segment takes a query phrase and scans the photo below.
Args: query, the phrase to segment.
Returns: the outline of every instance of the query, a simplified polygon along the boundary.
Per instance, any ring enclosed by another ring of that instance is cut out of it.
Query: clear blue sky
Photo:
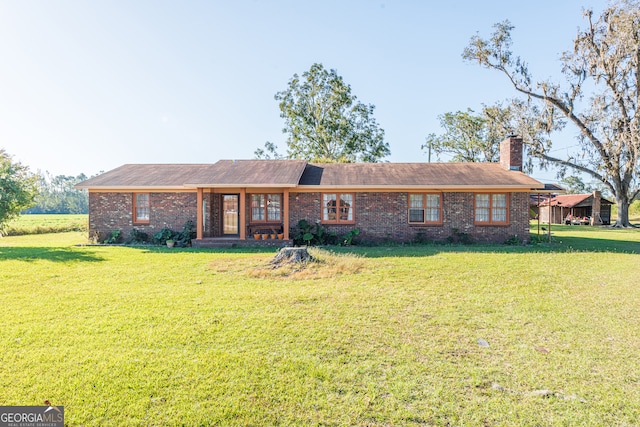
[[[375,116],[390,144],[392,155],[387,160],[400,162],[427,161],[420,147],[428,133],[440,133],[438,115],[451,111],[479,108],[516,95],[503,75],[463,62],[461,52],[475,32],[488,37],[494,23],[508,19],[515,25],[514,50],[528,61],[535,76],[545,78],[560,75],[559,54],[570,48],[578,27],[587,25],[581,14],[583,6],[602,10],[604,1],[585,0],[493,1],[268,1],[246,0],[222,1],[170,1],[0,0],[0,146],[33,171],[42,170],[57,175],[95,174],[128,163],[212,163],[220,159],[247,159],[268,140],[285,149],[282,119],[273,94],[284,89],[294,73],[302,74],[315,62],[337,70],[361,102],[376,105]],[[558,140],[568,146],[576,130],[569,127]],[[555,172],[536,172],[533,176],[544,181],[554,181]]]

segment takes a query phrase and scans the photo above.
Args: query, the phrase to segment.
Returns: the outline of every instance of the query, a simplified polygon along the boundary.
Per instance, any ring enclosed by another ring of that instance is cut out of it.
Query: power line
[[[558,148],[553,150],[549,150],[548,153],[550,153],[555,152],[572,148],[578,147],[581,145],[577,144],[575,145],[566,147]]]

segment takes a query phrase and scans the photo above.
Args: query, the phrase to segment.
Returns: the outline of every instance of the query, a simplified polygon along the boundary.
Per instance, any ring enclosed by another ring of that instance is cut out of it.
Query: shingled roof
[[[76,188],[95,189],[100,188],[119,189],[142,188],[183,189],[185,182],[192,180],[201,180],[211,176],[211,172],[215,165],[211,164],[126,164],[115,169],[91,178],[76,185]]]
[[[222,160],[214,164],[128,164],[89,179],[76,185],[76,188],[96,189],[178,189],[202,187],[242,187],[246,186],[261,187],[293,187],[297,185],[303,172],[307,162],[302,160]]]
[[[581,204],[584,206],[591,206],[591,200],[588,200],[593,197],[593,193],[588,193],[584,194],[578,194],[558,195],[544,202],[541,202],[540,206],[545,206],[549,205],[554,206],[561,206],[565,208],[572,208],[580,206]],[[601,204],[608,205],[614,204],[610,201],[601,197]]]
[[[349,164],[307,164],[299,186],[341,187],[356,188],[379,187],[397,188],[401,187],[455,189],[486,187],[503,188],[507,187],[535,189],[544,187],[542,183],[520,172],[511,171],[507,170],[497,163],[353,163]]]
[[[461,190],[475,188],[509,188],[527,191],[545,187],[542,183],[520,172],[507,170],[497,163],[366,163],[334,164],[309,164],[303,160],[221,160],[214,164],[128,164],[78,184],[76,188],[99,189],[173,189],[219,187],[235,187],[330,188],[348,188],[357,189],[378,188],[397,189],[401,188]]]
[[[307,164],[305,160],[219,160],[211,170],[211,175],[206,177],[198,176],[185,182],[185,186],[190,187],[243,187],[247,186],[258,187],[293,187],[297,186]]]

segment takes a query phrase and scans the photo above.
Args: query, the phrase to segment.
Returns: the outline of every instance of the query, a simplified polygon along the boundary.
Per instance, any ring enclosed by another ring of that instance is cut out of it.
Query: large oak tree
[[[592,10],[585,10],[584,15],[587,21],[587,28],[578,32],[573,49],[562,54],[561,59],[564,82],[560,83],[546,80],[534,80],[525,61],[511,52],[513,26],[507,21],[494,25],[495,31],[488,40],[475,35],[462,55],[465,59],[503,73],[516,90],[527,97],[514,103],[514,111],[519,112],[519,132],[528,145],[529,153],[545,163],[553,163],[563,168],[571,168],[589,175],[601,182],[614,194],[618,207],[617,226],[629,226],[628,206],[640,193],[640,112],[638,108],[640,97],[640,3],[636,0],[619,0],[611,3],[598,17],[594,17]],[[551,143],[550,132],[562,128],[568,123],[580,130],[577,140],[580,150],[568,158],[560,158],[550,154]]]
[[[376,162],[391,154],[389,145],[384,139],[384,130],[380,128],[373,115],[374,106],[361,103],[351,92],[351,88],[335,70],[326,70],[322,64],[316,63],[300,76],[294,74],[285,90],[277,93],[274,98],[279,101],[280,115],[286,122],[283,131],[287,136],[287,156],[280,155],[275,144],[267,142],[264,148],[256,150],[255,155],[259,158],[281,158],[302,159],[323,162]]]

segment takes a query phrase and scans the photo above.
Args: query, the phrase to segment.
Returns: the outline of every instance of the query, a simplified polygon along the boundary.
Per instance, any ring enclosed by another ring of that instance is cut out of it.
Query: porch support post
[[[538,193],[537,196],[537,212],[538,210],[537,219],[537,224],[538,231],[537,233],[539,239],[540,233],[540,219],[542,212],[541,213],[540,202],[540,193]]]
[[[550,204],[551,197],[551,193],[549,193],[549,212],[548,231],[548,242],[551,243],[551,226],[552,222],[551,213],[554,212],[555,214],[556,209],[552,209],[551,202]]]
[[[240,216],[239,221],[239,236],[240,240],[246,240],[246,211],[245,213],[246,207],[246,188],[241,188],[240,192],[239,211]]]
[[[204,229],[203,220],[203,188],[199,187],[197,190],[197,210],[196,239],[203,239],[203,227]]]
[[[289,189],[285,187],[283,197],[283,229],[284,237],[283,235],[284,240],[289,240],[289,217],[290,219],[289,210]]]

